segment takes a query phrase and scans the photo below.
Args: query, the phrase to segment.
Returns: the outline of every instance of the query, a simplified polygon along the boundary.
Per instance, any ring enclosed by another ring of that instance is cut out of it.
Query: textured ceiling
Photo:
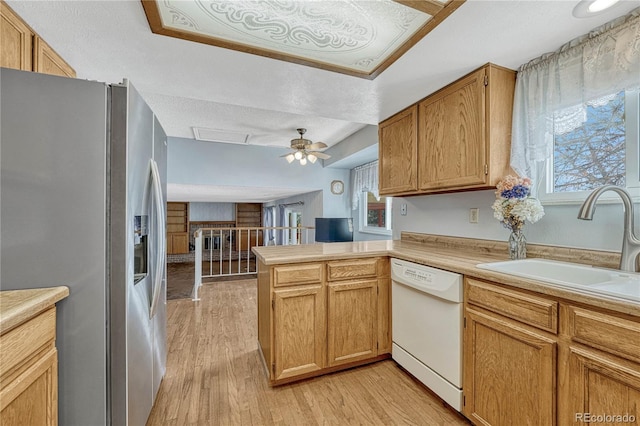
[[[193,138],[192,126],[250,133],[249,144],[288,146],[298,127],[306,127],[308,139],[334,145],[363,126],[377,123],[470,71],[488,62],[516,69],[520,65],[640,5],[638,0],[622,1],[606,13],[586,19],[573,18],[572,10],[579,0],[469,0],[373,81],[208,45],[152,34],[140,1],[47,1],[7,0],[10,6],[76,69],[79,78],[116,83],[126,77],[136,86],[157,113],[162,124],[170,136]]]

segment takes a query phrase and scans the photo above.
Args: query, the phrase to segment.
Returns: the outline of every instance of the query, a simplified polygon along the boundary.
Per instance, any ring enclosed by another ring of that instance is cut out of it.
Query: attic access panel
[[[465,0],[284,0],[246,1],[173,0],[141,0],[152,32],[168,36],[212,45],[368,79],[373,79],[399,58],[421,39],[464,3]]]

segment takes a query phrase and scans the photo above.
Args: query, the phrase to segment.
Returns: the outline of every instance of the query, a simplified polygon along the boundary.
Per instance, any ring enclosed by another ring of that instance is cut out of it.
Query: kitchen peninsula
[[[396,258],[464,275],[463,414],[476,424],[516,424],[518,419],[529,418],[535,424],[570,424],[575,413],[608,411],[639,416],[637,404],[640,392],[640,302],[613,297],[599,296],[534,280],[478,268],[477,264],[507,260],[507,243],[423,234],[403,233],[401,240],[252,248],[258,259],[258,339],[270,384],[277,385],[390,357],[390,287],[389,258]],[[531,257],[541,257],[616,269],[620,257],[617,253],[531,245],[527,248]],[[490,400],[481,397],[490,393],[496,396]],[[596,396],[608,394],[606,400]]]

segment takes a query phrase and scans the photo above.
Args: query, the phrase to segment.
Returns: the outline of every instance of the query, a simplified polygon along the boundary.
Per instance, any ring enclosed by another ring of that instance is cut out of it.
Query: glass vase
[[[520,230],[512,230],[508,241],[509,249],[509,255],[511,260],[526,259],[526,239],[523,230],[519,229]]]

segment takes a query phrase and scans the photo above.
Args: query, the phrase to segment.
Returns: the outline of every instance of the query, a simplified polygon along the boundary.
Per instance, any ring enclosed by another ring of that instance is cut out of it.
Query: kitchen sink
[[[475,265],[479,268],[516,276],[533,279],[540,281],[574,289],[583,292],[600,294],[640,302],[640,274],[616,270],[600,268],[579,264],[542,259],[528,259],[487,263]]]

